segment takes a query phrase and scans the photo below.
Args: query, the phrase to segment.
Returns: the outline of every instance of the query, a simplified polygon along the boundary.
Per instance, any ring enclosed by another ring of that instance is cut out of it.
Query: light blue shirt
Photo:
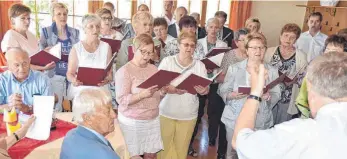
[[[29,106],[32,107],[33,103],[33,95],[52,96],[54,95],[49,78],[40,72],[30,70],[28,78],[22,82],[17,81],[12,72],[8,71],[4,72],[5,73],[0,74],[0,105],[7,104],[8,102],[8,97],[15,93],[19,93],[21,94],[23,99],[22,100],[24,104]]]
[[[103,136],[99,133],[94,130],[84,126],[80,125],[81,126],[86,129],[93,133],[94,134],[107,145],[109,145],[109,143],[105,138],[104,136]]]

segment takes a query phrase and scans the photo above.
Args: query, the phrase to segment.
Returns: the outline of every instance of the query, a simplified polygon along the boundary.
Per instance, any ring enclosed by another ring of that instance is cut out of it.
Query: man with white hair
[[[243,107],[236,124],[232,143],[234,148],[236,148],[239,158],[256,159],[295,159],[299,158],[318,159],[344,159],[347,155],[346,146],[347,148],[347,84],[347,53],[331,52],[315,58],[308,67],[307,74],[308,101],[313,119],[296,119],[276,125],[273,129],[254,131],[255,121],[266,77],[266,72],[263,65],[251,70],[251,82],[252,88],[251,93]]]
[[[18,110],[24,113],[31,113],[33,105],[33,95],[52,96],[54,95],[53,90],[52,92],[51,84],[48,77],[42,73],[37,71],[30,70],[30,59],[28,53],[23,50],[19,48],[11,48],[7,51],[5,56],[8,63],[8,70],[0,75],[0,109],[9,108],[15,107]]]
[[[81,91],[76,95],[73,101],[73,108],[74,120],[78,122],[77,128],[70,130],[66,135],[63,142],[60,157],[60,159],[94,159],[98,158],[103,159],[119,159],[119,156],[115,152],[113,148],[105,136],[114,131],[114,122],[116,115],[112,107],[112,98],[110,93],[100,88],[87,88]]]
[[[175,23],[168,26],[168,34],[175,38],[177,38],[180,34],[179,22],[181,18],[187,15],[188,13],[187,9],[185,7],[181,6],[182,7],[178,7],[175,12],[175,21],[176,19]]]

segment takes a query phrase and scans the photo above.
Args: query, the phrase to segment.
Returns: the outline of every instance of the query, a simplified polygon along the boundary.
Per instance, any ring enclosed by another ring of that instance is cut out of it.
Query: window
[[[32,10],[31,19],[32,17],[31,23],[29,29],[32,33],[34,33],[38,36],[41,29],[41,28],[49,26],[53,23],[52,22],[51,7],[53,2],[59,2],[63,3],[67,6],[69,11],[68,14],[68,20],[67,22],[68,26],[75,27],[73,28],[81,29],[82,26],[80,25],[82,20],[83,15],[84,15],[89,12],[88,11],[88,1],[78,0],[57,0],[53,1],[45,0],[23,0],[23,4],[27,5]]]
[[[201,17],[201,7],[202,3],[201,5],[201,0],[191,0],[190,3],[190,10],[189,8],[190,13],[188,14],[194,13],[195,12],[200,14]]]
[[[118,5],[116,6],[117,10],[116,8],[117,14],[118,16],[117,17],[122,19],[131,20],[132,16],[131,15],[131,8],[132,4],[131,1],[133,0],[118,0]]]
[[[228,19],[227,17],[226,22],[225,24],[227,25],[229,24],[229,20],[230,14],[229,16],[230,12],[231,0],[220,0],[219,9],[221,11],[223,11],[228,14]]]

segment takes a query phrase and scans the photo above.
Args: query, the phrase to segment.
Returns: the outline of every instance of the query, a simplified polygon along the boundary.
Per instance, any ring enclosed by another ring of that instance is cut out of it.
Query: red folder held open
[[[214,47],[216,48],[212,48],[206,56],[207,57],[215,56],[221,53],[224,53],[231,50],[231,47]]]
[[[215,76],[211,78],[207,78],[199,76],[193,73],[192,73],[184,80],[179,84],[178,85],[176,88],[180,89],[185,90],[189,93],[194,95],[197,94],[196,90],[194,88],[195,86],[199,86],[206,87],[212,83],[213,81],[222,71],[219,71]]]
[[[202,59],[201,62],[203,62],[205,65],[206,69],[208,69],[212,70],[218,68],[220,68],[224,55],[224,53],[223,53],[213,56]]]
[[[119,40],[109,39],[105,38],[101,38],[100,40],[105,42],[109,44],[111,48],[112,54],[115,54],[113,53],[118,52],[121,46],[121,41]]]
[[[31,58],[31,64],[41,66],[45,66],[50,63],[52,62],[56,62],[60,61],[60,58],[57,57],[43,50],[42,50],[29,58]]]
[[[95,68],[81,67],[78,68],[77,79],[85,85],[88,86],[97,86],[97,84],[101,83],[102,79],[103,81],[107,75],[107,74],[111,69],[116,56],[116,54],[114,54],[111,59],[106,68],[104,69]]]
[[[169,83],[180,75],[180,73],[163,70],[160,70],[158,71],[147,79],[147,80],[143,82],[139,85],[136,87],[146,89],[151,87],[157,85],[159,89],[165,86],[171,84]]]
[[[266,86],[263,90],[264,93],[271,89],[277,85],[283,82],[286,77],[289,78],[285,75],[287,74],[281,74],[278,78],[274,80],[267,85]],[[246,86],[240,86],[238,89],[238,93],[249,94],[250,94],[251,90],[251,88]]]

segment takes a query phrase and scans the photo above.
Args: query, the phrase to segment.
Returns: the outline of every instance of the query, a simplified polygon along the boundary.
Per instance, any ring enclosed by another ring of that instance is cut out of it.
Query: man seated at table
[[[69,131],[64,139],[61,150],[60,159],[94,159],[98,158],[103,159],[119,159],[119,156],[115,152],[113,148],[105,136],[114,131],[114,122],[116,115],[112,108],[112,98],[110,94],[104,90],[100,88],[87,88],[79,92],[75,97],[73,101],[73,108],[74,119],[79,125],[78,127]]]
[[[8,70],[0,75],[0,110],[5,108],[14,107],[20,111],[24,113],[28,113],[32,112],[33,100],[33,95],[52,96],[54,94],[51,87],[51,84],[48,77],[41,72],[35,71],[30,69],[30,59],[28,53],[23,50],[19,48],[12,48],[7,51],[5,56],[8,63]]]

